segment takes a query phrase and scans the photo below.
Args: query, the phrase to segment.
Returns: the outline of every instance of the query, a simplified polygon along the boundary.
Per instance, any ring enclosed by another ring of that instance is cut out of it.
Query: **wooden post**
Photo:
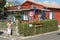
[[[35,24],[34,30],[34,34],[36,34],[36,26]]]
[[[18,29],[18,20],[16,20],[16,35],[19,36]]]

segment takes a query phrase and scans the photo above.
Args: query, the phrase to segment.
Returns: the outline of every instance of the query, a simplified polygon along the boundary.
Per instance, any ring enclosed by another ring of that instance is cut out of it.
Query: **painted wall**
[[[35,16],[36,23],[38,20],[38,11],[36,11]]]
[[[29,2],[28,1],[26,2],[25,3],[21,5],[21,9],[27,9],[32,7],[33,4],[35,8],[43,8],[45,6],[41,5],[35,3]]]
[[[45,14],[45,18],[48,19],[49,19],[49,11],[46,11]]]
[[[56,10],[55,12],[54,10],[54,20],[58,20],[58,24],[60,25],[60,10]]]
[[[54,12],[54,19],[53,17],[54,20],[58,20],[58,24],[60,25],[60,9],[56,9],[50,8],[49,9]],[[49,18],[49,13],[47,12],[46,11],[45,16],[48,20]]]

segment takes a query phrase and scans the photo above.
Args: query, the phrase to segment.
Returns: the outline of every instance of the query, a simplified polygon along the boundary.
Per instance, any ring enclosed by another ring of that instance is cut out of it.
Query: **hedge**
[[[43,25],[42,28],[43,34],[45,32],[49,32],[58,30],[58,21],[56,20],[48,20],[46,21],[47,20],[43,21]]]
[[[45,21],[41,21],[37,22],[38,23],[36,24],[35,22],[31,23],[21,23],[19,20],[18,32],[19,31],[20,36],[30,36],[40,34],[49,32],[58,30],[58,21],[54,20],[43,20]],[[43,26],[37,26],[36,28],[34,24],[38,25],[37,24],[38,24],[41,25]],[[30,27],[29,27],[29,24],[32,24],[34,26]],[[41,23],[41,22],[42,22],[43,23]],[[40,24],[39,24],[39,23],[40,23]]]

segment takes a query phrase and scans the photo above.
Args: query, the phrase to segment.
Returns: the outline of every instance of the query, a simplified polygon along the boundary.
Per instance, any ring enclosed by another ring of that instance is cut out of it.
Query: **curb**
[[[60,30],[56,31],[45,33],[32,36],[23,37],[19,37],[17,38],[26,39],[34,37],[42,36],[50,34],[57,32],[60,32],[58,31]]]
[[[52,33],[59,32],[60,30],[59,30],[57,31],[56,31],[45,33],[32,36],[22,37],[14,37],[15,38],[19,38],[24,40],[25,39],[31,38],[34,37],[42,36],[47,35]],[[9,39],[9,37],[4,36],[0,36],[1,37]],[[10,36],[12,37],[14,36]]]

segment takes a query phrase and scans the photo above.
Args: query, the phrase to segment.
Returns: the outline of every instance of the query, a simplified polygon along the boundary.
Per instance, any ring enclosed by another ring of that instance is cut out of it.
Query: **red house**
[[[12,11],[12,12],[16,11],[20,11],[21,17],[22,20],[25,21],[32,21],[36,20],[37,21],[46,19],[50,19],[53,20],[51,19],[58,20],[58,24],[60,25],[60,6],[55,4],[44,3],[40,3],[29,1],[27,1],[18,6],[13,6],[8,8],[9,10],[7,11]]]

